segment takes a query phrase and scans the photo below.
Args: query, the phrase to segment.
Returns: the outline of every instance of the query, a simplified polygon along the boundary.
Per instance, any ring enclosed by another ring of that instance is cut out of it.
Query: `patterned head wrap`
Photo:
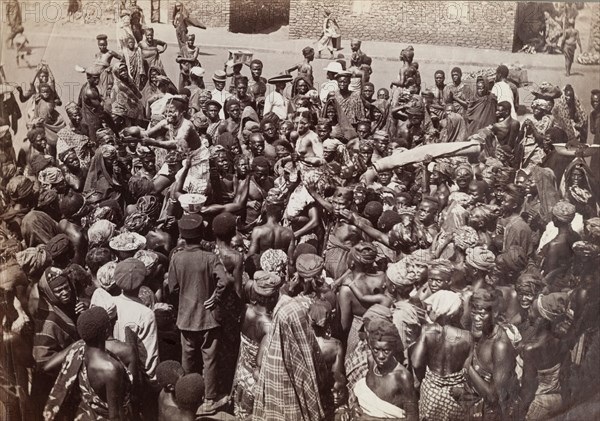
[[[448,275],[452,275],[454,271],[454,266],[451,261],[450,261],[446,259],[435,259],[430,262],[428,269],[428,271],[435,270]]]
[[[567,314],[569,302],[569,294],[565,292],[556,292],[545,295],[540,295],[537,300],[537,307],[540,314],[544,319],[551,321],[555,321],[561,318]]]
[[[149,274],[156,266],[159,260],[158,254],[153,251],[149,250],[138,250],[133,257],[136,259],[138,259],[143,262],[146,269]]]
[[[455,231],[454,236],[454,244],[463,250],[475,247],[479,244],[479,236],[476,230],[469,226],[462,226]]]
[[[585,230],[587,236],[589,240],[596,244],[600,245],[600,217],[595,217],[589,219],[584,222]]]
[[[144,233],[149,227],[150,221],[147,215],[139,212],[135,212],[127,216],[124,223],[124,227],[127,231],[139,233]]]
[[[349,255],[349,259],[352,259],[352,261],[357,262],[368,265],[374,263],[376,259],[377,255],[377,249],[373,244],[365,242],[361,242],[351,248]]]
[[[570,223],[574,218],[576,213],[576,209],[574,205],[569,202],[564,200],[560,200],[554,205],[552,209],[552,213],[556,219],[562,222],[566,223]]]
[[[107,144],[103,144],[105,145],[101,145],[98,149],[100,152],[103,158],[108,159],[113,159],[117,157],[117,150],[114,146]]]
[[[38,180],[43,187],[49,187],[64,181],[64,174],[59,168],[55,167],[47,167],[40,172],[38,176]]]
[[[65,110],[68,114],[72,114],[73,112],[80,111],[80,107],[74,102],[70,102],[65,105]]]
[[[461,296],[457,293],[446,290],[441,290],[436,292],[426,299],[424,301],[425,304],[431,306],[430,317],[433,322],[440,316],[452,316],[458,313],[462,306]]]
[[[391,322],[393,320],[393,316],[391,308],[384,306],[380,304],[374,304],[366,310],[363,316],[363,320],[365,321],[377,319],[382,319],[387,320]]]
[[[16,258],[17,262],[23,271],[29,276],[41,273],[51,262],[51,257],[44,246],[39,245],[36,247],[31,247],[16,253]]]
[[[92,224],[88,230],[88,239],[90,244],[90,248],[99,246],[107,244],[112,237],[115,231],[116,225],[113,223],[105,219],[100,219]]]
[[[136,204],[137,211],[148,216],[148,217],[153,218],[157,217],[161,209],[161,204],[155,196],[150,195],[146,195],[139,198]]]
[[[487,249],[477,246],[479,247],[470,248],[466,250],[466,263],[475,268],[482,271],[488,272],[494,268],[495,264],[495,257],[494,253]]]
[[[536,98],[532,103],[531,107],[534,108],[538,108],[546,112],[546,113],[550,113],[551,112],[554,105],[554,103],[552,100],[548,99]]]
[[[116,261],[110,261],[98,269],[97,276],[97,280],[103,289],[109,291],[116,283],[114,277],[114,273],[117,263]]]
[[[279,289],[283,282],[282,277],[275,273],[263,271],[262,270],[254,273],[254,281],[252,285],[254,291],[257,295],[268,297],[273,295],[277,293]]]
[[[324,266],[324,262],[323,258],[317,255],[307,254],[303,254],[297,257],[296,264],[296,269],[299,276],[303,278],[309,278],[317,276],[321,274],[323,270]]]
[[[262,253],[260,260],[260,266],[262,270],[269,272],[277,273],[281,273],[285,268],[287,264],[288,260],[288,256],[283,250],[277,249],[269,249]]]

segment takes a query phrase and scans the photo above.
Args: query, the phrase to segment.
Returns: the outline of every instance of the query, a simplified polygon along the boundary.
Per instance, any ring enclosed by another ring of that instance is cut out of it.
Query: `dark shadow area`
[[[238,33],[268,34],[278,30],[283,26],[289,24],[290,4],[290,0],[272,0],[268,1],[258,0],[230,0],[229,32]]]

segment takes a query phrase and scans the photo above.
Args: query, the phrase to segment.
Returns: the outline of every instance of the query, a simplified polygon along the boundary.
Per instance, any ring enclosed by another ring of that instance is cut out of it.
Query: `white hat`
[[[341,73],[343,70],[342,66],[339,62],[335,61],[333,61],[329,63],[326,68],[324,68],[325,71],[335,73]]]
[[[197,77],[203,77],[205,73],[206,72],[204,68],[197,66],[193,67],[192,67],[190,71],[191,74]]]

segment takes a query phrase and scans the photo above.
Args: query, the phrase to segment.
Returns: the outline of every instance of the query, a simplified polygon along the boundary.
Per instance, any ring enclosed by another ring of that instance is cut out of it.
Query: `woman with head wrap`
[[[490,272],[494,269],[496,257],[493,252],[477,245],[476,247],[470,248],[466,250],[465,269],[467,278],[471,283],[473,289],[477,289],[486,285],[487,278]]]
[[[600,184],[598,180],[598,176],[593,174],[590,168],[583,159],[578,157],[574,159],[568,167],[567,167],[560,183],[560,191],[564,199],[575,205],[577,213],[587,219],[596,216],[598,211],[598,206],[600,203]]]
[[[117,158],[117,149],[111,145],[101,145],[96,152],[92,160],[87,176],[85,185],[83,191],[85,196],[95,196],[95,202],[110,199],[118,200],[121,195],[121,191],[122,187],[117,179],[115,170]]]
[[[575,95],[573,87],[568,83],[563,89],[563,94],[556,102],[552,112],[554,117],[555,125],[566,131],[568,142],[577,142],[586,143],[587,139],[588,117],[579,99]]]
[[[554,105],[553,99],[547,98],[536,98],[532,103],[533,118],[529,118],[522,124],[518,139],[518,143],[516,154],[517,161],[522,168],[527,169],[536,165],[540,165],[546,156],[546,150],[547,141],[546,136],[547,132],[554,124],[554,119],[552,115],[552,109]]]
[[[308,309],[300,298],[289,298],[280,300],[273,313],[273,319],[269,339],[264,345],[258,379],[254,389],[253,419],[299,421],[308,419],[315,420],[323,419],[325,414],[321,399],[321,395],[326,384],[322,375],[326,370],[324,361],[322,360],[318,344],[309,322]]]
[[[54,189],[58,194],[64,195],[68,193],[69,186],[67,184],[65,180],[64,175],[60,168],[54,167],[47,167],[38,174],[38,180],[42,189]]]
[[[82,190],[85,183],[85,179],[87,174],[85,170],[81,167],[81,163],[77,155],[75,148],[74,147],[66,150],[58,155],[58,159],[61,164],[60,168],[64,175],[66,183],[74,190],[79,192]]]
[[[93,155],[93,148],[90,143],[89,134],[89,127],[83,123],[82,116],[82,110],[76,103],[70,102],[64,107],[71,123],[57,133],[58,138],[56,145],[56,152],[58,157],[68,149],[74,148],[78,159],[79,159],[81,168],[85,171],[89,168],[91,159]]]
[[[251,287],[249,295],[249,300],[242,318],[240,337],[241,341],[233,384],[234,406],[234,413],[239,420],[251,419],[254,401],[254,395],[253,390],[255,383],[254,373],[259,363],[258,358],[259,346],[265,347],[272,319],[272,313],[279,298],[279,289],[282,284],[282,279],[277,273],[260,271],[254,273],[254,280],[250,281]]]
[[[42,369],[43,365],[47,362],[57,353],[68,347],[79,338],[75,323],[77,312],[81,312],[84,308],[82,302],[76,305],[75,294],[66,276],[62,276],[62,270],[54,267],[49,267],[44,272],[38,284],[40,297],[39,308],[34,316],[35,324],[35,334],[33,346],[33,356],[36,362],[38,369],[34,372],[32,384],[32,396],[41,398],[41,402],[37,402],[42,408],[56,377],[45,373]]]

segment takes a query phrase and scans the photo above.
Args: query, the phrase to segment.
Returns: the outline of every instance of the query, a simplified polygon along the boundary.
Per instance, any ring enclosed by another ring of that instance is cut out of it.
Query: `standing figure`
[[[9,0],[6,5],[6,16],[11,33],[7,38],[6,41],[8,48],[13,48],[13,41],[18,32],[17,33],[18,29],[22,27],[22,18],[20,5],[18,0]]]
[[[145,19],[143,11],[141,7],[137,5],[137,0],[130,0],[130,5],[129,9],[131,26],[133,34],[137,43],[141,42],[143,38],[144,32],[145,23]]]
[[[340,29],[335,18],[331,14],[329,10],[324,10],[325,17],[323,23],[323,30],[322,35],[318,42],[317,50],[319,59],[321,57],[321,53],[324,49],[328,49],[330,53],[330,59],[335,58],[333,53],[335,48],[333,40],[340,37]],[[338,44],[337,49],[341,48]]]
[[[163,41],[154,38],[154,28],[145,28],[145,39],[138,44],[141,49],[143,58],[147,63],[149,68],[153,67],[159,69],[164,76],[165,73],[164,67],[160,58],[160,55],[164,53],[167,49],[167,43]]]
[[[104,69],[100,75],[100,79],[98,85],[98,89],[102,98],[106,101],[109,96],[113,83],[113,76],[110,67],[110,63],[112,59],[123,60],[123,56],[116,52],[108,49],[107,35],[103,34],[100,34],[96,36],[99,52],[95,54],[95,65],[101,66]]]
[[[583,51],[578,30],[574,28],[574,18],[568,20],[565,26],[564,37],[561,44],[561,48],[563,52],[565,59],[565,64],[566,76],[570,76],[571,72],[571,68],[575,57],[575,52],[578,45],[581,52]]]
[[[172,21],[174,26],[176,30],[176,34],[180,50],[183,50],[183,48],[186,44],[188,39],[188,27],[193,26],[202,29],[206,29],[206,27],[199,21],[192,17],[191,17],[189,12],[183,4],[179,0],[175,4],[173,11],[173,17]]]
[[[180,69],[180,73],[178,89],[180,90],[190,84],[190,72],[193,67],[202,67],[198,60],[199,50],[194,44],[195,40],[195,34],[190,34],[186,36],[186,43],[180,47],[180,54],[177,56],[176,61],[179,65]]]

